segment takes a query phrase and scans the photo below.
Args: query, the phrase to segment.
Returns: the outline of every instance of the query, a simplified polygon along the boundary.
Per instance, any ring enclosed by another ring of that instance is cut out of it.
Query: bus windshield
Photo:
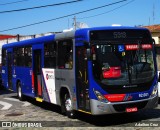
[[[131,85],[145,83],[151,81],[153,78],[155,73],[153,57],[152,48],[152,44],[126,44],[122,43],[116,44],[111,43],[105,44],[104,43],[100,44],[96,44],[92,44],[92,49],[93,68],[93,72],[94,78],[100,82],[105,85],[122,85],[127,87],[127,85]]]

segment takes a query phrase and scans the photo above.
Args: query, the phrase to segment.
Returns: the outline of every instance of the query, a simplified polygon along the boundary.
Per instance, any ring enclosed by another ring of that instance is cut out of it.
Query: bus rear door
[[[33,50],[33,78],[35,79],[31,79],[35,81],[32,81],[34,86],[35,96],[39,98],[42,98],[42,49],[35,49],[37,50]]]

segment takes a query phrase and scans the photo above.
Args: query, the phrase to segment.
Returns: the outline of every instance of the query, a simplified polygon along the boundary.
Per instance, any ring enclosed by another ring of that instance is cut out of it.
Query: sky
[[[5,34],[18,35],[16,34],[25,35],[31,35],[52,32],[60,32],[64,30],[64,29],[68,29],[73,27],[73,18],[75,17],[77,22],[81,22],[86,24],[90,27],[109,26],[113,24],[118,24],[126,26],[146,26],[156,24],[160,24],[160,0],[125,0],[127,1],[119,0],[83,0],[73,3],[56,6],[49,7],[30,10],[21,11],[17,12],[3,13],[5,11],[15,10],[20,9],[46,5],[53,4],[61,3],[65,2],[74,1],[76,0],[0,0],[0,34]],[[51,19],[57,19],[53,20],[52,21],[23,28],[16,29],[12,30],[8,30],[9,29],[15,28],[35,23],[45,21]],[[74,14],[78,12],[83,12],[87,10],[90,10],[98,7],[102,7],[100,8],[75,15],[69,16],[68,15]],[[13,4],[7,4],[11,2]],[[62,16],[66,16],[63,18],[61,18]],[[8,31],[3,31],[7,29]],[[58,19],[55,18],[60,18]]]

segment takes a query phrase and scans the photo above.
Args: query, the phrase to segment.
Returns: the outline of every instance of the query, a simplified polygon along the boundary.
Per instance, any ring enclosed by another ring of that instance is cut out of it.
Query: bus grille
[[[142,101],[144,102],[131,103],[121,104],[117,104],[113,105],[114,109],[119,112],[125,112],[126,108],[138,107],[137,108],[139,109],[143,109],[146,105],[148,102],[149,101]]]

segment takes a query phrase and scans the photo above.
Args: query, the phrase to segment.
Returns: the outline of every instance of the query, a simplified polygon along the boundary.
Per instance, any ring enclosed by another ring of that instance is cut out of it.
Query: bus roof
[[[10,43],[9,44],[5,44],[4,43],[3,48],[8,48],[18,46],[16,47],[20,46],[33,45],[34,44],[46,42],[50,42],[54,40],[55,35],[48,35],[50,36],[45,36],[37,38],[30,39],[22,41]]]
[[[142,27],[138,27],[134,26],[136,27],[126,26],[103,26],[105,27],[101,26],[103,27],[97,27],[87,28],[83,28],[76,31],[87,30],[85,31],[91,30],[89,31],[96,30],[113,30],[124,29],[128,29],[141,30],[146,30],[150,31],[146,28]]]
[[[37,38],[21,41],[7,44],[5,44],[3,46],[3,48],[8,48],[18,46],[16,47],[21,46],[31,45],[39,43],[50,42],[54,40],[64,39],[69,38],[75,38],[73,37],[77,38],[79,35],[83,35],[88,33],[88,31],[99,30],[117,30],[122,29],[139,30],[143,30],[150,31],[146,28],[141,27],[137,27],[121,26],[107,26],[103,27],[97,27],[87,28],[77,29],[76,31],[74,30],[72,31],[59,33],[47,36],[45,36]],[[87,35],[85,38],[87,39]]]
[[[106,26],[104,27],[98,27],[88,28],[84,28],[76,30],[75,34],[75,38],[77,38],[77,40],[82,41],[85,39],[85,41],[88,41],[89,43],[89,37],[86,37],[88,36],[83,34],[88,34],[89,31],[93,31],[108,30],[124,30],[122,29],[131,30],[144,30],[149,32],[150,31],[146,28],[140,27],[136,27],[122,26]]]

